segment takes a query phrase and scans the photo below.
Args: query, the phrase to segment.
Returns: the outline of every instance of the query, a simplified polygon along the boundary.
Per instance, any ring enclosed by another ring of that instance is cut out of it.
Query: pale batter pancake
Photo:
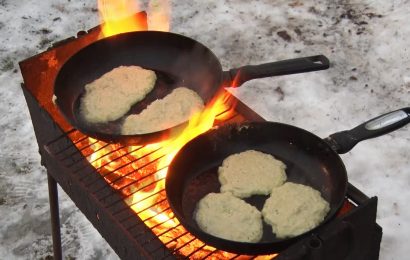
[[[144,69],[138,66],[121,66],[114,69],[92,82],[85,86],[85,93],[80,102],[80,108],[82,115],[88,123],[102,123],[112,121],[120,118],[130,110],[131,106],[145,98],[145,97],[154,87],[156,80],[156,75],[153,71]]]
[[[221,192],[231,192],[235,196],[239,198],[245,198],[254,195],[269,195],[273,188],[283,184],[287,179],[285,170],[286,166],[284,163],[274,158],[272,155],[253,150],[249,150],[240,153],[231,155],[224,160],[218,171],[218,177],[221,184]]]
[[[243,242],[249,242],[256,243],[262,238],[263,230],[261,213],[253,206],[236,197],[229,193],[210,193],[203,198],[198,202],[194,217],[199,227],[205,232],[217,237],[223,238],[229,240]]]
[[[279,238],[293,237],[299,235],[312,229],[319,225],[324,219],[330,209],[328,202],[322,198],[320,192],[308,186],[287,182],[281,186],[277,187],[272,190],[270,198],[266,200],[265,204],[262,211],[263,217],[265,222],[271,225],[273,233]]]
[[[140,114],[129,115],[125,120],[122,127],[122,134],[127,135],[149,133],[159,131],[173,127],[188,120],[194,114],[203,110],[204,106],[203,100],[201,98],[196,92],[188,88],[180,87],[175,89],[168,95],[162,99],[159,99],[153,102],[144,110]]]

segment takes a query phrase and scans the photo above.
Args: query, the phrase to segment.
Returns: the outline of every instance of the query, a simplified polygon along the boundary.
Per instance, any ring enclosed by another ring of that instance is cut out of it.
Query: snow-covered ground
[[[406,0],[336,0],[332,1],[316,0],[193,1],[181,0],[172,2],[171,31],[189,36],[205,44],[219,57],[225,69],[248,64],[254,64],[295,57],[324,54],[331,60],[331,68],[325,71],[251,81],[233,91],[237,96],[267,119],[296,125],[324,137],[336,131],[347,129],[382,113],[410,105],[410,28],[408,24],[410,11],[410,1]],[[52,42],[66,38],[98,24],[97,1],[62,0],[24,1],[0,0],[0,217],[0,259],[42,259],[52,255],[46,174],[40,160],[30,118],[20,86],[22,80],[18,65],[19,61],[45,50]],[[407,259],[410,252],[407,242],[410,238],[410,210],[407,203],[410,198],[410,125],[391,134],[361,143],[350,152],[342,156],[347,168],[350,182],[370,196],[379,196],[378,221],[384,230],[380,260]],[[60,189],[60,205],[64,256],[68,259],[117,259],[116,255],[109,246],[64,193]],[[145,9],[148,1],[144,1],[140,8]],[[154,7],[160,0],[154,0]]]

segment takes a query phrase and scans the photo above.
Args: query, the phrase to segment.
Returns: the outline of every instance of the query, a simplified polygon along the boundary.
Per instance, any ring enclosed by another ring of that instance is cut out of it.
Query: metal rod
[[[191,256],[195,254],[199,251],[203,249],[206,245],[204,242],[203,245],[197,248],[189,254],[185,256],[185,257],[189,259]]]
[[[54,259],[57,260],[61,260],[62,258],[61,236],[60,223],[59,215],[58,196],[57,183],[54,179],[50,174],[47,174],[48,178],[49,201],[50,207],[51,223],[52,235],[53,245]]]

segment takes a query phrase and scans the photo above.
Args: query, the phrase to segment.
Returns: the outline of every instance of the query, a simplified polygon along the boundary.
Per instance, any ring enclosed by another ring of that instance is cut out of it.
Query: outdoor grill
[[[163,186],[159,185],[164,179],[165,167],[158,169],[158,161],[167,154],[161,145],[125,146],[117,144],[110,144],[90,138],[72,127],[63,117],[53,102],[53,85],[57,72],[64,62],[80,49],[97,40],[100,34],[100,27],[96,27],[86,32],[81,30],[76,37],[72,37],[57,43],[44,52],[20,62],[20,66],[24,81],[22,87],[30,112],[39,148],[42,164],[47,169],[50,201],[51,217],[55,259],[62,259],[59,222],[57,182],[78,207],[122,259],[173,259],[180,258],[203,259],[303,259],[333,259],[378,260],[382,230],[376,222],[377,197],[370,198],[350,184],[345,202],[337,217],[309,236],[305,237],[281,252],[265,256],[245,256],[222,251],[205,244],[185,230],[173,215],[168,203]],[[234,97],[230,96],[225,103],[226,109],[217,116],[216,124],[250,121],[262,121],[261,117]],[[147,15],[142,12],[137,15],[143,18]]]

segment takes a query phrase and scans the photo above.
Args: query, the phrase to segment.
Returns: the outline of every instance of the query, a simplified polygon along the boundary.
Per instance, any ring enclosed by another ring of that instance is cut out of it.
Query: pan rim
[[[62,84],[58,84],[62,81],[61,77],[67,77],[66,72],[67,68],[74,66],[78,58],[86,54],[98,46],[126,39],[135,39],[139,37],[166,37],[180,40],[198,47],[202,50],[204,50],[217,66],[217,70],[221,73],[213,76],[218,84],[214,89],[217,90],[221,85],[223,81],[223,71],[221,63],[217,56],[208,47],[194,39],[178,33],[150,30],[140,31],[126,32],[99,39],[87,45],[76,52],[67,59],[58,69],[56,76],[53,81],[53,93],[56,97],[55,104],[58,110],[63,117],[72,127],[93,138],[110,143],[119,143],[127,145],[145,145],[149,143],[160,141],[169,136],[175,131],[179,131],[185,127],[188,124],[189,120],[184,121],[164,129],[152,132],[137,134],[130,134],[124,135],[120,133],[112,133],[105,131],[95,131],[89,128],[84,124],[80,123],[78,117],[73,113],[74,109],[63,108],[61,101],[64,97],[57,92],[61,92]]]

